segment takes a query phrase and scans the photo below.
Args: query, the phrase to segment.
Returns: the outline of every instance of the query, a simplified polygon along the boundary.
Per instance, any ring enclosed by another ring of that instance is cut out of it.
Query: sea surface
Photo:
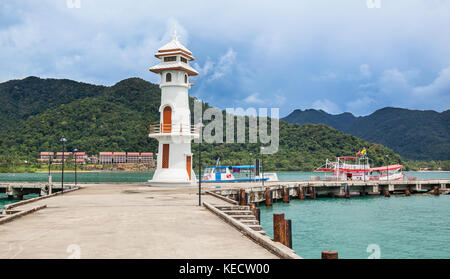
[[[388,198],[377,196],[355,197],[347,200],[339,198],[318,198],[314,200],[292,200],[287,205],[280,202],[274,203],[272,207],[261,206],[261,224],[269,236],[273,237],[273,213],[284,213],[286,219],[292,219],[293,248],[299,256],[309,259],[317,259],[321,257],[321,251],[328,250],[338,251],[339,258],[349,259],[353,258],[412,259],[429,259],[450,258],[450,195],[431,196],[433,195],[414,195],[409,197],[401,196],[392,196]]]
[[[124,172],[119,171],[115,172],[77,172],[77,182],[95,183],[108,182],[145,182],[153,177],[153,172]],[[44,182],[48,181],[48,173],[0,173],[0,182],[4,181],[13,182]],[[324,174],[320,172],[308,172],[287,171],[283,172],[276,172],[280,181],[289,181],[308,180],[313,176],[317,176],[324,177]],[[450,172],[406,172],[406,177],[416,177],[419,179],[450,179]],[[75,176],[74,172],[64,172],[64,182],[75,182]],[[61,172],[51,172],[53,182],[61,182]]]

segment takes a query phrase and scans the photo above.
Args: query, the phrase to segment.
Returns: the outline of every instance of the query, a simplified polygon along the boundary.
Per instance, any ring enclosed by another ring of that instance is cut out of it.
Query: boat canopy
[[[366,172],[381,171],[379,172],[390,170],[394,170],[403,168],[403,165],[397,165],[392,165],[379,167],[364,169],[353,169],[339,168],[339,171],[342,172]],[[332,168],[319,168],[315,170],[317,171],[332,172],[337,170],[333,168]]]
[[[222,168],[239,169],[253,169],[254,167],[254,165],[245,165],[241,166],[210,166],[205,168]]]

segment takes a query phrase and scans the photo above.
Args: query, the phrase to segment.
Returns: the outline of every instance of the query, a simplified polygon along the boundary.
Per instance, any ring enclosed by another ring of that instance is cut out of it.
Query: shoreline
[[[119,171],[103,170],[82,170],[84,171],[77,170],[77,173],[153,173],[154,171],[129,171],[123,170],[125,171],[117,170]],[[45,174],[49,172],[47,171],[37,171],[35,172],[6,172],[4,173],[0,172],[0,176],[2,174]],[[416,171],[412,170],[414,171],[404,171],[407,172],[432,173],[439,172],[446,173],[450,173],[450,170],[434,170],[420,171]],[[300,171],[302,170],[295,171],[273,170],[265,170],[268,172],[288,172],[295,173],[293,172],[314,173],[318,173],[320,172],[312,171]],[[65,170],[64,173],[75,173],[75,171],[73,170]],[[60,173],[61,173],[61,171],[53,171],[49,174]]]

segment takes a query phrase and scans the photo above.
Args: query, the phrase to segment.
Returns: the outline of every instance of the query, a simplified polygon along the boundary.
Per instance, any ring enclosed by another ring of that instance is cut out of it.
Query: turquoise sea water
[[[449,216],[450,208],[450,195],[432,196],[421,196],[415,195],[410,197],[394,196],[387,198],[380,196],[355,197],[350,199],[319,198],[315,200],[292,200],[288,205],[281,202],[274,203],[272,207],[261,206],[261,224],[266,232],[273,238],[273,213],[285,213],[285,219],[292,219],[293,248],[299,255],[305,258],[320,258],[322,250],[334,250],[339,252],[339,258],[367,258],[379,254],[380,258],[392,259],[401,258],[407,259],[444,258],[450,258],[450,220]]]
[[[78,182],[98,183],[103,182],[145,182],[152,178],[153,174],[152,172],[80,172],[76,174]],[[48,173],[0,173],[0,181],[33,182],[46,182],[48,179]],[[277,172],[280,181],[288,181],[309,180],[311,176],[324,176],[324,174],[319,172],[298,172],[290,171],[292,172],[285,171],[287,172]],[[450,172],[407,172],[406,176],[414,176],[420,179],[450,179]],[[74,182],[75,176],[73,172],[64,172],[64,180],[67,182]],[[51,174],[54,182],[61,182],[61,172],[54,172]]]

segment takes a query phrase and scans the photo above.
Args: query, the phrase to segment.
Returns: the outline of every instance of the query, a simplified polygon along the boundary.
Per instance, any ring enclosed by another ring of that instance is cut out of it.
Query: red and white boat
[[[337,157],[336,161],[332,162],[327,159],[325,165],[315,171],[321,171],[333,174],[329,176],[326,175],[326,180],[347,181],[362,181],[379,180],[383,181],[394,180],[401,180],[404,178],[404,174],[402,170],[403,166],[398,164],[372,168],[369,164],[369,158],[366,156],[362,157]]]

